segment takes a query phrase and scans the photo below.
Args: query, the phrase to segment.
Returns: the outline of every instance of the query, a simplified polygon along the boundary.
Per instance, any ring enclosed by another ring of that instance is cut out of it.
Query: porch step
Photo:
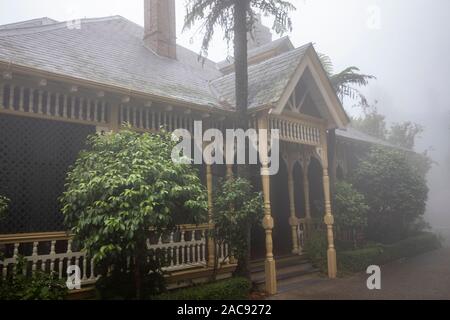
[[[318,276],[318,269],[314,268],[305,256],[292,255],[290,256],[280,257],[276,259],[277,273],[277,280],[279,284],[279,289],[282,289],[286,285],[296,284],[309,279],[313,279]],[[265,282],[264,260],[260,260],[252,263],[251,270],[252,274],[251,275],[252,280],[256,286],[262,289]]]

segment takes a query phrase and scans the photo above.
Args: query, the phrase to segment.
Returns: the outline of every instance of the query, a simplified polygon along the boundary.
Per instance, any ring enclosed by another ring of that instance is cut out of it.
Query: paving
[[[349,277],[332,280],[316,275],[309,278],[290,279],[289,283],[284,283],[279,289],[279,294],[269,298],[275,300],[418,300],[450,300],[450,248],[443,248],[438,250],[430,252],[411,258],[399,260],[381,267],[381,290],[369,290],[366,283],[369,276],[365,273],[360,273]]]

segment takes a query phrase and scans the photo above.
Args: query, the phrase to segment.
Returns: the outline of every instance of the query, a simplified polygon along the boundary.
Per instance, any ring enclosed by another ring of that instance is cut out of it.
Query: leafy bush
[[[309,236],[305,244],[304,250],[306,255],[313,265],[317,268],[323,272],[327,272],[327,252],[328,244],[327,240],[326,233],[322,231],[313,231]]]
[[[405,239],[390,245],[373,245],[369,247],[357,250],[342,252],[338,254],[339,272],[357,272],[365,270],[369,265],[380,265],[402,258],[410,257],[434,250],[440,247],[440,242],[438,237],[431,233],[424,233],[417,236]]]
[[[368,266],[380,263],[380,256],[384,250],[381,245],[375,246],[377,245],[356,250],[348,251],[343,252],[338,255],[338,269],[340,273],[353,272],[357,272],[361,271],[366,270]]]
[[[360,193],[349,183],[341,181],[336,183],[334,205],[335,205],[334,212],[336,225],[344,229],[353,229],[367,226],[367,213],[369,209],[365,201],[364,195]]]
[[[229,250],[234,256],[238,258],[238,269],[244,274],[248,272],[248,265],[250,253],[251,237],[250,233],[252,226],[261,223],[263,216],[263,202],[261,193],[253,192],[251,183],[247,180],[242,178],[232,178],[220,182],[214,197],[214,217],[215,229],[214,238],[219,243],[227,243]]]
[[[412,235],[415,223],[424,213],[428,194],[428,190],[424,176],[413,167],[403,151],[379,147],[373,147],[365,159],[359,163],[353,178],[356,189],[364,194],[369,209],[368,214],[368,220],[367,237],[372,240],[384,243],[392,243]]]
[[[76,238],[94,260],[102,276],[107,276],[108,270],[126,271],[126,259],[131,258],[135,276],[136,297],[141,298],[143,293],[143,276],[148,268],[146,240],[152,235],[152,230],[158,236],[168,229],[174,228],[176,223],[199,223],[206,214],[207,205],[206,193],[197,173],[193,166],[172,161],[172,152],[177,144],[168,133],[163,131],[157,134],[141,134],[127,130],[116,133],[91,136],[88,141],[89,150],[81,152],[79,157],[67,176],[66,190],[60,200],[66,224],[70,227]]]
[[[389,261],[401,258],[406,258],[437,249],[442,245],[438,237],[434,233],[426,232],[416,236],[405,239],[393,244],[383,246],[383,252],[380,259],[383,263]]]
[[[238,277],[207,284],[185,289],[182,289],[157,296],[154,300],[245,300],[249,298],[251,287],[251,282],[245,278]]]
[[[0,281],[0,300],[64,300],[68,294],[68,290],[64,280],[59,279],[55,273],[49,274],[37,270],[32,276],[27,277],[21,272],[25,265],[25,260],[19,260],[15,273],[7,278]]]

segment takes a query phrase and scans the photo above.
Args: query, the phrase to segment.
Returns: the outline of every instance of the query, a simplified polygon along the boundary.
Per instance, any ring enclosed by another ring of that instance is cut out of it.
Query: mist
[[[387,116],[387,122],[412,121],[423,125],[425,130],[417,144],[416,151],[421,152],[428,149],[435,163],[428,179],[430,190],[426,219],[437,231],[448,232],[450,228],[450,145],[450,91],[448,78],[450,73],[450,1],[446,0],[296,0],[297,11],[293,13],[293,31],[288,34],[296,47],[308,42],[313,42],[317,50],[330,56],[337,72],[348,66],[358,66],[362,72],[377,76],[364,91],[370,102],[378,101],[378,110]],[[20,0],[12,1],[0,0],[0,24],[8,23],[45,16],[58,20],[115,15],[121,15],[143,26],[143,1],[77,0],[64,1],[50,0]],[[184,0],[177,0],[178,43],[198,52],[202,34],[196,29],[182,33],[183,19],[185,11]],[[217,32],[208,57],[216,61],[222,60],[232,51]],[[345,104],[348,113],[355,115],[360,111],[349,102]],[[269,26],[272,22],[264,18],[263,22]]]

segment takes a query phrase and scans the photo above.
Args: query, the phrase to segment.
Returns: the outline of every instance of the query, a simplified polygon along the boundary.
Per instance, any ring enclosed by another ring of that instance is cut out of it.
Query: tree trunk
[[[247,13],[249,5],[249,0],[241,0],[236,2],[234,10],[234,48],[235,70],[235,83],[236,105],[239,125],[245,130],[248,124],[247,120],[248,98],[248,71],[247,26]]]
[[[246,131],[248,128],[248,45],[247,33],[248,35],[247,20],[247,13],[249,9],[250,1],[248,0],[240,0],[235,2],[234,13],[234,49],[235,71],[235,87],[236,103],[237,117],[236,121],[237,127]],[[251,225],[249,224],[246,229],[247,244],[247,252],[241,257],[239,257],[237,271],[238,274],[245,277],[250,278],[250,253],[251,237],[250,235]],[[249,179],[249,168],[245,165],[240,165],[238,168],[238,176],[244,178]]]

